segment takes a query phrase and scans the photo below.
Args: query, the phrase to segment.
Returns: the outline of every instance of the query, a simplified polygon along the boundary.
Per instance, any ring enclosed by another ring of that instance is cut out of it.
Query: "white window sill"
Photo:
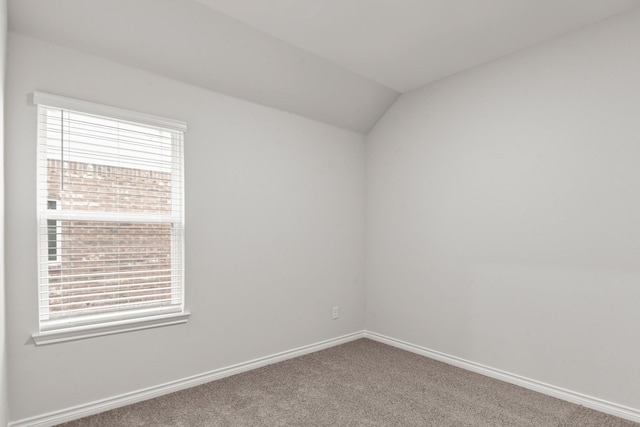
[[[190,316],[189,312],[160,315],[151,317],[108,322],[96,325],[88,325],[38,333],[32,335],[32,339],[36,345],[44,345],[62,342],[89,338],[132,331],[158,327],[186,323]]]

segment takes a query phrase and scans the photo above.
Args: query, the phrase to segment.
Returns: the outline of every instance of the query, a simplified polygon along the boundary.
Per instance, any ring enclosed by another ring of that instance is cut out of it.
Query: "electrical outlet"
[[[332,310],[332,319],[334,319],[334,320],[339,318],[339,308],[338,306],[334,306]]]

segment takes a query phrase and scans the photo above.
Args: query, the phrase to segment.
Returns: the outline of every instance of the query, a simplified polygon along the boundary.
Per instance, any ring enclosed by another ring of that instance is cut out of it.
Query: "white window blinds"
[[[185,127],[183,123],[128,111],[36,92],[33,100],[38,106],[38,197],[39,317],[40,331],[62,330],[85,325],[101,325],[126,319],[145,318],[184,311],[183,260],[183,136]]]

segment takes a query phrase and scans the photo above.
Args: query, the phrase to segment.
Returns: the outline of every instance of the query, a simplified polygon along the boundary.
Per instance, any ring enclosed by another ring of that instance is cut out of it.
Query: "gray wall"
[[[634,408],[640,408],[639,326],[640,322],[640,132],[640,10],[457,75],[401,97],[367,139],[367,262],[366,325],[369,330],[536,380]]]
[[[4,243],[4,87],[6,44],[7,24],[7,4],[6,0],[0,0],[0,426],[6,426],[9,419],[7,367],[6,338],[5,301]]]
[[[8,51],[6,186],[7,248],[7,296],[10,402],[14,421],[171,381],[362,330],[364,326],[363,246],[364,242],[364,136],[198,88],[47,43],[10,33]],[[38,347],[29,342],[30,334],[37,331],[36,222],[35,212],[36,110],[25,101],[34,89],[182,120],[189,122],[185,142],[186,218],[186,301],[192,316],[187,324]],[[340,305],[340,320],[331,320],[331,306]]]

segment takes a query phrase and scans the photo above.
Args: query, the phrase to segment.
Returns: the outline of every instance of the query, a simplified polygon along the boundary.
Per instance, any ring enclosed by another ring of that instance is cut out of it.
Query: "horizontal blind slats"
[[[166,292],[159,288],[143,291],[139,290],[135,291],[128,291],[104,293],[98,293],[69,296],[57,295],[50,298],[51,303],[45,306],[49,308],[63,308],[69,306],[74,306],[83,304],[86,306],[97,304],[102,304],[106,305],[115,304],[120,301],[125,301],[130,302],[137,299],[149,299],[157,302],[157,297],[162,297],[161,300],[171,296],[171,289],[170,286]],[[101,296],[105,298],[86,299]]]
[[[109,298],[84,299],[80,295],[72,301],[70,298],[62,297],[54,297],[50,298],[50,303],[43,306],[51,311],[56,311],[61,312],[82,309],[90,309],[96,307],[102,307],[117,306],[126,303],[142,303],[149,302],[153,303],[164,302],[170,302],[174,297],[171,290],[166,292],[156,293],[147,293],[138,295],[123,295],[123,293],[110,295]],[[99,297],[101,294],[94,294],[86,297]],[[66,301],[58,303],[57,300]],[[114,296],[116,295],[122,295],[124,296]]]
[[[152,224],[163,223],[169,226],[174,226],[181,221],[181,213],[173,213],[137,212],[122,212],[102,211],[98,212],[83,210],[68,211],[62,210],[41,210],[39,213],[41,219],[50,219],[62,221],[104,222],[118,223],[133,223],[142,224],[147,223]]]
[[[103,259],[98,263],[91,260],[70,261],[66,263],[64,268],[67,272],[81,269],[85,270],[94,265],[99,266],[102,271],[106,270],[110,268],[121,268],[125,269],[137,266],[139,264],[124,264],[134,261],[136,262],[141,261],[149,261],[149,258],[120,258],[118,259]],[[43,271],[53,269],[61,269],[61,263],[52,261],[51,263],[45,264],[41,262],[40,269]]]
[[[154,279],[164,279],[168,276],[147,276],[145,277],[125,278],[127,277],[116,279],[112,278],[104,279],[83,280],[73,281],[64,281],[49,283],[48,285],[50,289],[53,286],[68,286],[76,284],[76,285],[110,283],[117,281],[123,286],[127,286],[129,283],[122,283],[127,281],[142,280],[146,283],[151,285],[155,284]],[[170,278],[175,277],[175,275],[171,275]]]
[[[139,290],[140,291],[144,291],[158,289],[162,288],[166,284],[171,285],[170,281],[159,283],[163,286],[150,286],[147,284],[143,283],[131,285],[126,285],[126,291],[122,285],[105,285],[97,287],[84,287],[64,289],[55,289],[44,291],[40,291],[40,293],[48,295],[54,293],[57,295],[63,293],[69,293],[73,296],[75,293],[80,294],[83,292],[91,292],[97,289],[101,290],[101,292],[107,293],[115,289],[118,292],[129,292],[129,288],[133,291],[138,291],[137,288],[144,288]],[[173,289],[170,286],[169,289]]]
[[[55,316],[56,318],[65,317],[72,317],[79,314],[92,314],[97,312],[125,310],[132,308],[153,307],[161,305],[170,305],[173,298],[161,300],[153,300],[146,302],[140,302],[120,303],[113,307],[104,306],[80,308],[68,310],[71,313],[66,313],[66,315],[60,316]],[[46,306],[42,308],[50,308]]]
[[[127,154],[121,153],[109,153],[105,150],[97,151],[93,151],[87,148],[82,148],[83,143],[59,151],[55,150],[47,150],[47,154],[52,154],[53,160],[64,160],[65,156],[73,162],[77,162],[80,159],[84,160],[83,163],[96,163],[100,161],[109,161],[113,162],[115,167],[121,167],[131,169],[136,169],[132,166],[137,166],[144,167],[150,170],[158,170],[164,172],[171,170],[171,165],[161,158],[171,155],[168,153],[156,153],[155,155],[161,157],[160,159],[144,159],[144,156],[149,155],[148,151],[138,150],[126,150]],[[60,158],[54,157],[55,154],[60,154]],[[70,144],[75,141],[66,141]]]
[[[82,117],[91,117],[75,113],[70,113],[71,117],[53,121],[49,120],[39,121],[40,129],[46,132],[54,133],[58,133],[72,129],[80,129],[72,132],[79,133],[83,131],[90,131],[90,135],[115,136],[120,137],[129,141],[141,141],[152,142],[159,141],[167,145],[171,145],[169,140],[174,133],[173,131],[163,130],[152,132],[146,132],[137,128],[128,128],[121,126],[110,126],[106,124],[98,123],[93,123]],[[54,112],[49,117],[56,116]]]

